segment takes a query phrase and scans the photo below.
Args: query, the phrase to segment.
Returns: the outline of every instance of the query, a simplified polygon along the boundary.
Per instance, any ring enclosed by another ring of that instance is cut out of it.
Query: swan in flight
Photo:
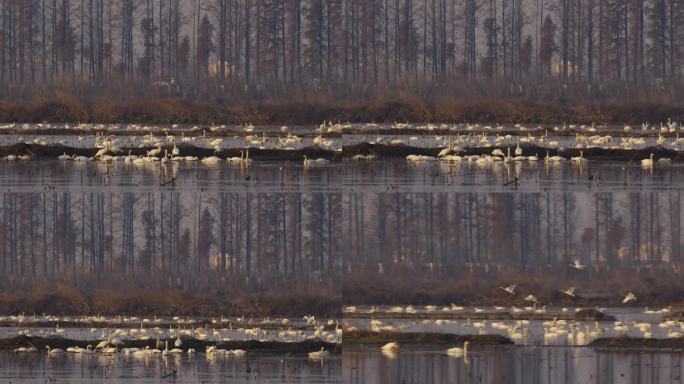
[[[576,259],[575,259],[573,263],[573,264],[568,265],[578,270],[582,270],[586,269],[586,266],[581,263],[580,260]]]
[[[530,302],[535,303],[533,304],[538,304],[538,300],[534,295],[530,294],[526,296],[524,300]]]
[[[631,292],[629,292],[624,298],[622,302],[624,304],[628,303],[632,301],[636,301],[637,299],[635,295]]]
[[[570,287],[566,290],[558,290],[562,293],[569,296],[574,298],[575,297],[576,297],[575,291],[576,293],[576,287]]]
[[[498,287],[501,289],[512,295],[515,294],[515,290],[517,286],[518,285],[514,284],[506,287]]]

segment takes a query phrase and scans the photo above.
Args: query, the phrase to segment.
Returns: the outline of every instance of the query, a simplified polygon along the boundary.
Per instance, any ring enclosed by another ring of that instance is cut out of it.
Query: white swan
[[[466,341],[463,345],[463,347],[455,347],[447,349],[446,354],[452,357],[467,357],[468,351],[469,341]]]
[[[622,302],[624,304],[628,303],[632,301],[636,301],[637,299],[635,295],[631,292],[629,292],[624,298]]]
[[[587,161],[588,160],[583,157],[583,152],[584,151],[580,150],[580,155],[576,157],[571,157],[571,161],[576,164],[579,165],[585,164]]]
[[[382,352],[383,351],[390,352],[397,352],[399,349],[399,344],[396,342],[390,342],[381,347]]]
[[[518,285],[514,284],[509,286],[503,287],[498,287],[501,289],[512,295],[515,293],[515,290],[517,286]]]
[[[66,353],[63,349],[61,349],[57,348],[53,349],[48,345],[45,346],[47,353],[50,357],[60,356]]]
[[[154,157],[158,156],[162,153],[162,149],[160,144],[157,144],[157,147],[147,152],[147,155],[150,157]]]
[[[327,351],[322,347],[321,347],[320,351],[317,351],[308,353],[308,355],[309,359],[316,360],[320,360],[329,356],[330,353]]]
[[[560,290],[560,292],[564,294],[574,298],[575,297],[576,297],[575,291],[576,293],[576,287],[570,287],[566,290]]]
[[[581,263],[580,261],[581,260],[575,259],[573,263],[568,265],[578,270],[582,270],[586,269],[586,266]]]
[[[641,164],[643,168],[648,168],[652,169],[654,164],[654,155],[655,154],[651,153],[649,159],[645,159],[641,160]]]
[[[201,161],[202,163],[209,164],[216,164],[222,160],[218,157],[214,156],[208,156],[210,157],[203,158]]]

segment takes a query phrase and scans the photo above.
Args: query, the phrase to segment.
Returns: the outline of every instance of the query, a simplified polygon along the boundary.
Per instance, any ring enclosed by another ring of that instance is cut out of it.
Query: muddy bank
[[[512,341],[506,337],[499,335],[462,335],[438,333],[412,333],[390,332],[349,331],[348,331],[344,331],[343,345],[380,345],[390,342],[396,342],[402,345],[423,345],[427,344],[432,345],[457,345],[462,344],[467,341],[472,345],[513,345]]]
[[[613,337],[599,338],[592,341],[587,345],[590,347],[602,348],[633,349],[643,349],[647,348],[660,349],[684,349],[684,338],[669,338],[665,339],[649,338],[639,338],[622,336],[620,337]]]
[[[615,318],[600,311],[595,309],[584,309],[577,312],[547,313],[523,312],[516,313],[510,312],[448,312],[442,311],[410,313],[403,312],[399,313],[395,312],[353,312],[345,311],[343,314],[344,318],[381,319],[409,319],[413,320],[434,319],[469,320],[550,320],[556,319],[582,321],[613,321]]]
[[[524,156],[538,156],[538,161],[543,164],[544,157],[560,155],[568,160],[572,157],[580,156],[580,151],[583,158],[594,160],[606,160],[634,162],[638,162],[649,157],[652,153],[656,159],[664,157],[675,161],[683,159],[681,152],[659,146],[636,149],[572,148],[559,149],[555,148],[548,148],[536,145],[525,144],[521,146]],[[357,154],[374,154],[381,158],[405,157],[412,154],[436,157],[443,148],[424,148],[401,145],[383,145],[363,143],[355,145],[343,147],[343,157],[350,157]],[[500,148],[505,154],[509,148],[513,154],[517,145],[509,145],[507,146],[477,147],[463,147],[458,154],[462,156],[471,155],[490,155],[495,148]]]
[[[161,289],[141,289],[127,288],[85,290],[66,286],[59,286],[49,290],[37,289],[23,293],[15,291],[0,292],[0,313],[8,315],[49,313],[55,315],[137,315],[151,318],[155,315],[162,316],[202,316],[211,317],[232,316],[279,317],[301,317],[307,314],[333,318],[338,317],[341,307],[341,298],[323,287],[317,290],[306,291],[295,289],[279,292],[247,293],[233,292],[229,294],[220,292],[203,294]]]
[[[318,340],[311,340],[290,343],[273,341],[265,342],[255,340],[241,341],[224,341],[220,342],[199,340],[192,338],[182,338],[183,343],[180,348],[186,351],[191,347],[198,352],[203,352],[209,346],[226,349],[243,349],[249,353],[255,352],[262,353],[294,353],[301,354],[319,350],[324,348],[332,353],[341,353],[341,345],[329,343]],[[35,347],[42,352],[48,344],[52,348],[64,349],[77,346],[83,348],[89,346],[93,347],[98,343],[93,341],[75,340],[58,337],[47,338],[41,337],[21,336],[0,339],[0,350],[11,350],[21,347]],[[125,348],[154,348],[163,349],[166,341],[173,347],[175,339],[161,339],[158,346],[155,338],[150,340],[122,340]]]
[[[0,100],[0,122],[85,122],[108,123],[131,122],[153,124],[165,123],[192,124],[241,124],[247,122],[255,124],[319,124],[324,121],[393,123],[398,122],[456,122],[542,123],[555,124],[569,123],[588,124],[663,122],[669,117],[674,121],[684,120],[684,106],[680,103],[628,101],[620,102],[553,101],[546,102],[507,98],[470,100],[446,96],[442,97],[400,96],[388,97],[379,95],[368,99],[342,100],[330,97],[277,99],[256,101],[240,100],[205,102],[167,98],[137,97],[126,99],[99,97],[80,98],[62,94],[56,94],[39,98],[21,100],[17,99]]]

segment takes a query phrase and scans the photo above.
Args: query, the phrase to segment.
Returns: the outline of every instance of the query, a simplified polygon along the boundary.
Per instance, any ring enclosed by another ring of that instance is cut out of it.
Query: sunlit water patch
[[[426,348],[405,349],[393,356],[388,356],[375,349],[349,347],[344,349],[342,372],[344,382],[350,384],[373,384],[392,383],[421,384],[480,383],[526,384],[531,383],[644,383],[649,384],[678,382],[683,375],[682,365],[684,357],[680,351],[634,351],[600,350],[589,348],[541,347],[498,347],[471,351],[467,359],[448,356],[444,349]]]

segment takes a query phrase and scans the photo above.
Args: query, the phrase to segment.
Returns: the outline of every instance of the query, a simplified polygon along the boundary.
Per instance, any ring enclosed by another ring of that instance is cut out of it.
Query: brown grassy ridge
[[[223,293],[192,293],[175,290],[132,288],[103,289],[92,289],[86,290],[62,284],[50,289],[33,289],[25,292],[9,291],[0,292],[0,312],[5,314],[34,313],[45,313],[63,315],[88,314],[116,315],[118,314],[171,316],[176,315],[211,316],[225,315],[278,316],[301,317],[304,313],[330,317],[336,316],[340,309],[340,299],[323,290],[308,291],[292,290],[285,292],[246,293],[227,294]]]
[[[661,101],[534,101],[519,99],[479,99],[469,100],[453,97],[423,97],[407,95],[391,96],[382,96],[366,99],[337,100],[331,97],[310,98],[296,97],[278,100],[250,101],[190,101],[172,98],[132,97],[127,99],[105,97],[81,98],[57,93],[53,95],[30,99],[10,99],[0,100],[0,122],[86,122],[109,123],[134,122],[139,123],[238,124],[249,122],[256,124],[319,124],[324,121],[392,123],[397,122],[445,122],[449,123],[478,122],[558,124],[563,122],[588,124],[657,123],[671,118],[675,121],[684,120],[684,103]]]
[[[599,271],[554,270],[546,269],[523,271],[513,269],[500,272],[461,272],[443,275],[404,268],[397,268],[378,274],[373,272],[348,274],[342,278],[342,296],[345,305],[426,305],[430,304],[445,305],[452,303],[463,305],[506,305],[528,306],[532,304],[523,300],[529,294],[533,294],[538,298],[540,306],[622,306],[622,300],[627,292],[633,292],[638,300],[627,305],[640,307],[647,306],[681,306],[684,302],[684,285],[681,274],[673,271],[658,270],[637,272],[633,269],[615,269]],[[578,287],[577,296],[574,300],[558,291],[571,286]],[[498,287],[518,284],[516,295],[512,296]]]

